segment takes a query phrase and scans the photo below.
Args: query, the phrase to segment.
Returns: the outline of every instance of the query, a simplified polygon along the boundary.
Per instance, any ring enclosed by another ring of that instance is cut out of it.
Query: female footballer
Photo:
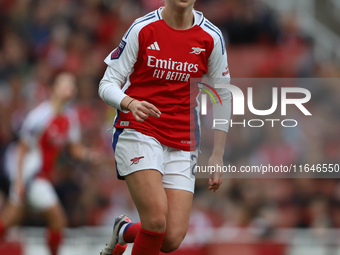
[[[114,123],[113,142],[118,178],[125,180],[139,214],[141,222],[133,224],[125,214],[115,219],[112,239],[101,252],[102,255],[115,254],[123,254],[127,243],[134,243],[132,255],[158,255],[160,251],[168,253],[177,249],[186,235],[188,227],[193,196],[195,177],[192,173],[192,169],[196,162],[199,139],[199,108],[196,98],[200,89],[189,84],[191,79],[205,76],[213,78],[225,78],[229,82],[229,75],[225,45],[221,31],[209,22],[202,14],[192,9],[196,0],[164,0],[166,5],[136,20],[124,35],[119,46],[109,54],[105,61],[108,66],[99,87],[99,95],[108,104],[118,110]],[[214,148],[208,163],[212,165],[221,165],[228,128],[227,123],[214,129]],[[226,89],[216,89],[222,101],[222,106],[214,108],[214,118],[230,118],[230,107],[231,93]],[[209,179],[209,190],[217,191],[223,178],[217,174]],[[191,128],[190,123],[194,123]]]
[[[51,86],[51,98],[41,103],[28,114],[24,122],[19,135],[19,142],[15,151],[9,159],[9,173],[12,183],[8,203],[3,213],[0,218],[0,238],[11,227],[19,224],[24,215],[26,205],[38,212],[41,213],[47,222],[48,229],[46,238],[51,255],[57,255],[59,247],[62,241],[62,231],[66,224],[66,216],[51,182],[51,178],[53,173],[53,167],[62,151],[68,147],[70,154],[74,157],[80,160],[91,161],[95,163],[100,160],[96,152],[92,151],[80,143],[80,128],[76,112],[67,107],[67,103],[76,96],[76,78],[72,73],[62,72],[55,76]]]

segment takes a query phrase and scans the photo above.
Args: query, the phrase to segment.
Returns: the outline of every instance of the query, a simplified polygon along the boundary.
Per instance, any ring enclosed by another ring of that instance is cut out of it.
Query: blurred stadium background
[[[122,36],[134,20],[159,6],[161,0],[0,0],[0,211],[4,206],[8,192],[8,184],[4,168],[5,159],[11,152],[11,146],[17,139],[17,133],[27,112],[48,97],[48,83],[55,71],[61,68],[74,72],[78,78],[79,93],[75,103],[82,125],[82,142],[106,156],[108,160],[96,167],[71,160],[66,151],[55,167],[54,184],[68,216],[68,227],[61,255],[76,254],[98,254],[109,235],[114,217],[123,212],[138,220],[138,216],[124,183],[116,179],[111,144],[111,134],[106,130],[111,126],[115,111],[100,100],[97,94],[97,87],[105,69],[104,59],[110,51],[118,45]],[[333,255],[340,254],[340,185],[339,179],[235,179],[225,180],[221,189],[215,194],[208,193],[206,180],[198,179],[189,232],[180,250],[172,254],[227,255]],[[195,7],[223,31],[228,49],[228,57],[231,76],[239,78],[279,77],[340,78],[340,0],[197,0]],[[277,165],[303,162],[340,163],[340,84],[329,84],[320,89],[314,104],[309,106],[313,111],[313,122],[302,122],[293,135],[277,128],[275,133],[264,129],[255,133],[246,128],[231,128],[224,160],[236,164],[248,164],[253,158],[262,159]],[[43,220],[33,212],[29,211],[21,227],[12,229],[4,242],[0,243],[0,254],[27,255],[47,254],[44,237]]]

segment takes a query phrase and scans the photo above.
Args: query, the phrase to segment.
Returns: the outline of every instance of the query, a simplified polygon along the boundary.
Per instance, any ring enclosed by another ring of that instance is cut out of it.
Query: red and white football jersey
[[[24,159],[23,166],[23,179],[27,180],[35,176],[37,176],[49,179],[54,165],[58,156],[68,143],[76,143],[80,141],[80,129],[77,114],[71,110],[66,110],[58,114],[55,111],[49,101],[45,101],[31,111],[26,118],[20,131],[20,140],[24,141],[29,146],[29,150]],[[10,172],[16,172],[15,168]],[[19,156],[16,153],[15,157]]]
[[[167,25],[161,15],[163,7],[136,20],[124,35],[119,46],[109,54],[104,62],[127,79],[122,90],[131,97],[141,101],[145,100],[155,105],[162,113],[160,119],[151,116],[142,123],[138,123],[133,117],[131,112],[118,111],[114,124],[116,128],[131,128],[155,138],[163,144],[170,147],[183,150],[195,150],[199,142],[199,108],[196,98],[199,92],[198,86],[190,87],[190,78],[201,78],[205,75],[216,78],[229,78],[226,49],[223,37],[219,29],[208,21],[201,12],[194,11],[194,24],[189,30],[176,30]],[[194,133],[196,138],[190,139]],[[196,123],[190,127],[190,123]]]

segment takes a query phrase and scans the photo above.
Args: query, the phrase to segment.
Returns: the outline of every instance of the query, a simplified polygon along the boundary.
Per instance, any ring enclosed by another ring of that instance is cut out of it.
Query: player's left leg
[[[33,180],[27,193],[27,200],[29,205],[35,209],[42,213],[43,217],[46,219],[48,228],[47,235],[47,244],[49,248],[51,255],[58,255],[58,249],[62,241],[62,231],[66,224],[66,217],[63,209],[59,202],[58,198],[54,189],[51,183],[47,180],[38,178]]]
[[[62,240],[62,232],[66,225],[66,217],[63,209],[59,202],[57,203],[51,207],[43,211],[42,214],[46,220],[47,222],[48,229],[46,239],[47,237],[47,242],[51,255],[56,255],[58,254],[58,250]]]
[[[165,165],[163,179],[162,181],[164,186],[168,202],[168,209],[166,227],[167,225],[166,231],[161,250],[163,252],[169,253],[175,250],[179,247],[185,236],[188,229],[192,204],[195,181],[195,176],[192,172],[192,169],[196,163],[198,151],[191,151],[193,152],[179,150],[167,147],[165,147],[164,153],[165,161]]]
[[[168,201],[168,212],[167,216],[166,231],[161,250],[162,252],[169,253],[175,251],[180,245],[186,235],[188,229],[192,204],[193,197],[193,193],[185,190],[171,189],[165,189]]]

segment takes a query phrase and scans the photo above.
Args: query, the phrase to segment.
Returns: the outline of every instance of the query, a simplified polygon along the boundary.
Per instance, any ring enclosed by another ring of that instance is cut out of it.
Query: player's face
[[[55,82],[54,89],[53,91],[55,96],[59,98],[60,100],[64,101],[68,101],[72,99],[73,99],[76,94],[77,90],[76,89],[76,79],[72,74],[66,73],[62,73],[57,78]]]
[[[185,9],[190,8],[192,8],[196,0],[166,0],[166,4],[168,4],[174,7],[179,8]]]

